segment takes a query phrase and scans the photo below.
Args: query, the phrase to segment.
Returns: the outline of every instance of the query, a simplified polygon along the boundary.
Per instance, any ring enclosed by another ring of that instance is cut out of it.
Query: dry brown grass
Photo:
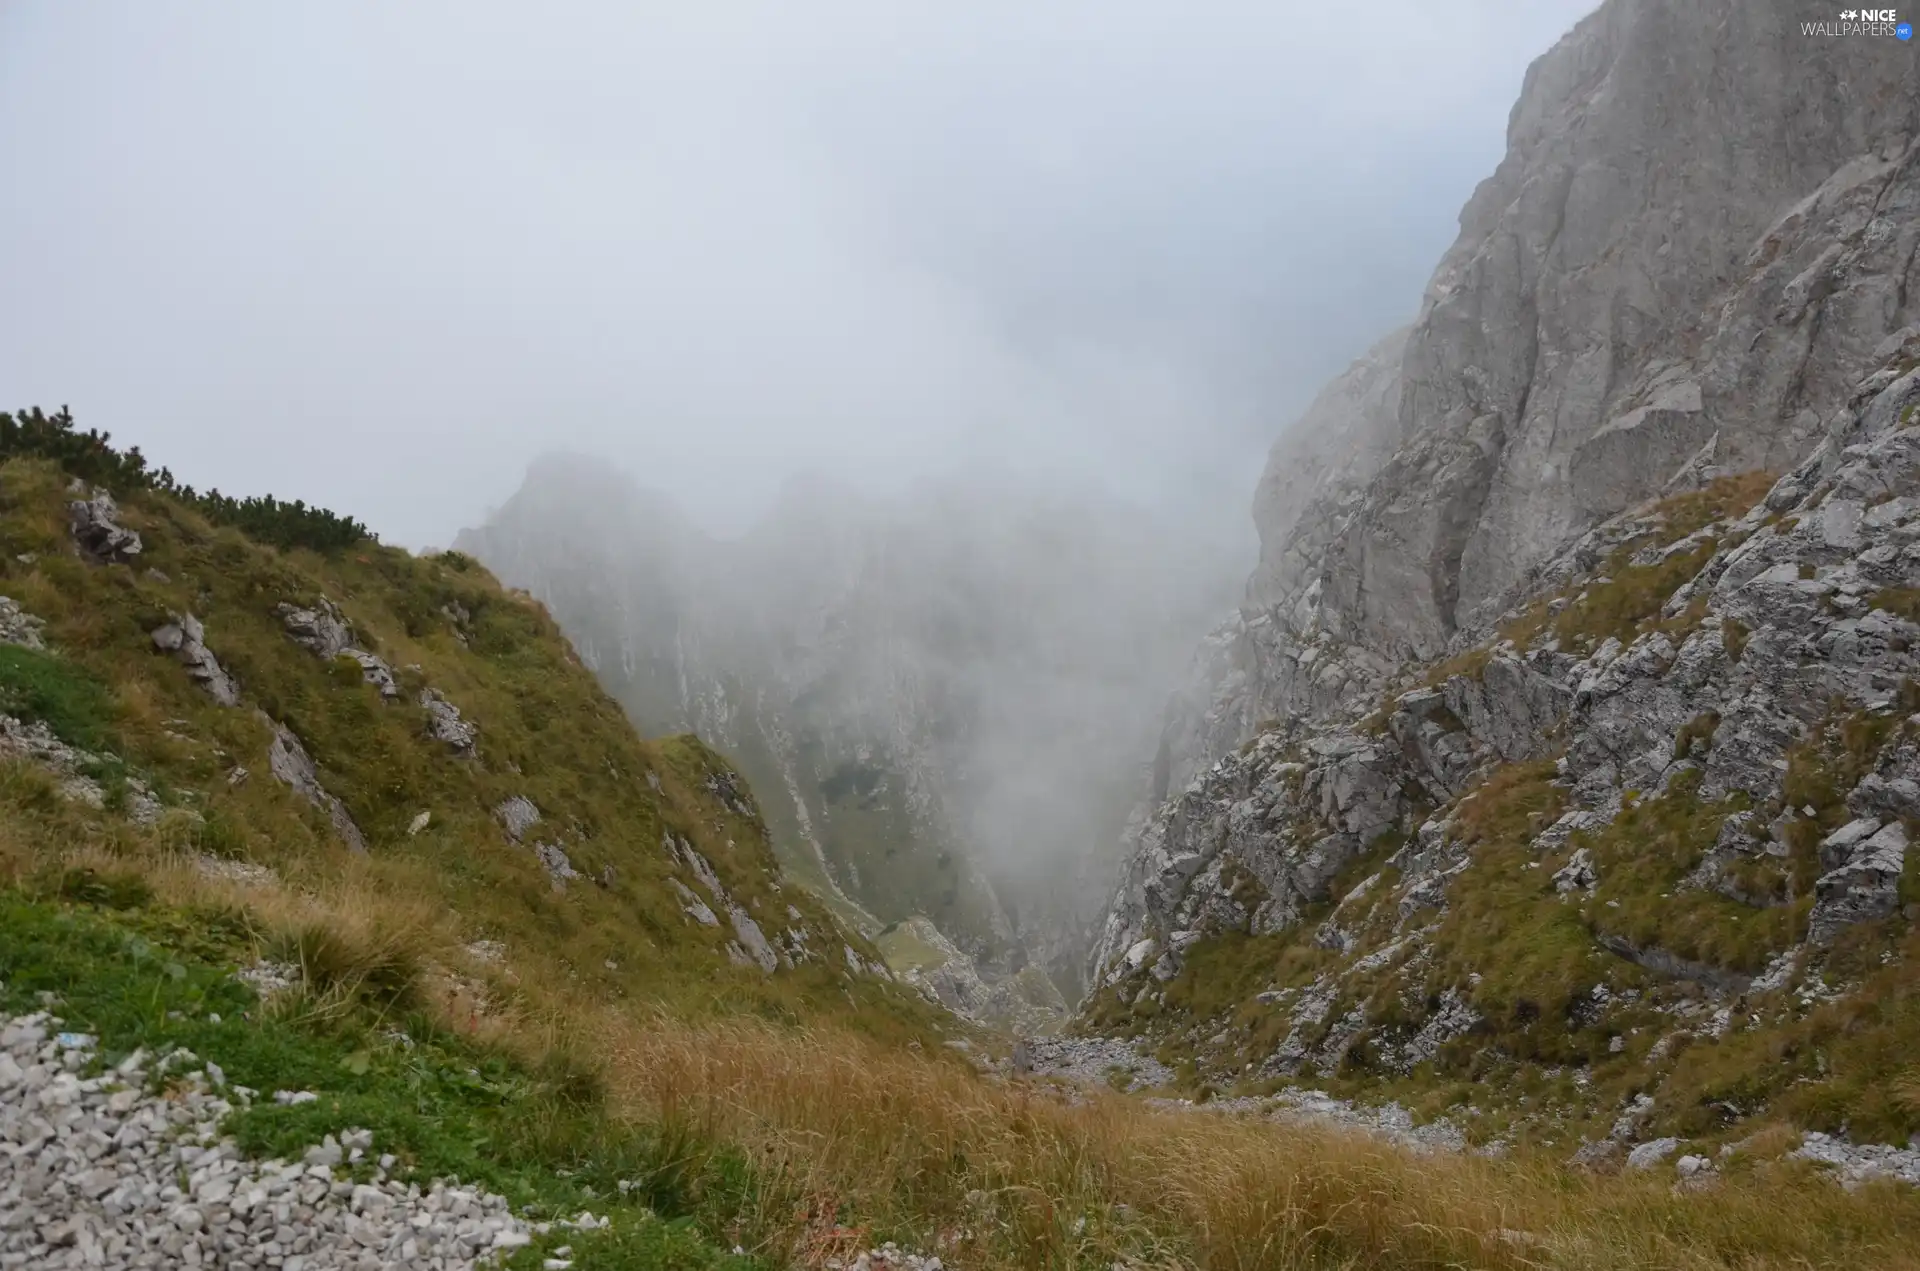
[[[1099,1092],[1074,1103],[1036,1087],[988,1082],[953,1066],[830,1033],[777,1033],[742,1023],[698,1029],[601,1015],[599,1040],[620,1105],[629,1116],[690,1119],[708,1134],[746,1145],[803,1196],[834,1197],[892,1230],[972,1234],[957,1244],[955,1262],[969,1268],[1102,1266],[1145,1249],[1168,1265],[1241,1269],[1337,1266],[1652,1267],[1920,1266],[1909,1246],[1919,1212],[1908,1195],[1843,1192],[1793,1164],[1759,1165],[1705,1193],[1677,1194],[1667,1174],[1606,1178],[1573,1175],[1550,1163],[1417,1156],[1357,1135],[1147,1107],[1139,1101]]]
[[[182,855],[128,853],[97,842],[66,852],[60,866],[138,872],[160,903],[243,910],[267,947],[323,929],[346,961],[400,957],[420,970],[421,1005],[461,1032],[478,1032],[534,1061],[553,1051],[589,1056],[610,1089],[612,1114],[681,1135],[694,1156],[727,1145],[745,1151],[761,1181],[734,1235],[811,1267],[858,1244],[888,1238],[936,1250],[967,1271],[1031,1268],[1205,1268],[1209,1271],[1335,1267],[1644,1268],[1919,1267],[1920,1203],[1907,1191],[1844,1192],[1780,1156],[1792,1139],[1781,1126],[1711,1193],[1677,1194],[1667,1173],[1606,1178],[1572,1174],[1549,1161],[1420,1156],[1350,1133],[1151,1107],[1134,1097],[984,1079],[952,1053],[907,1049],[835,1029],[791,1029],[748,1020],[690,1022],[667,1011],[611,1001],[535,949],[515,950],[511,966],[479,967],[466,954],[457,922],[368,862],[347,861],[287,883],[261,886],[208,877]],[[0,818],[0,857],[46,872],[49,857],[25,851]]]

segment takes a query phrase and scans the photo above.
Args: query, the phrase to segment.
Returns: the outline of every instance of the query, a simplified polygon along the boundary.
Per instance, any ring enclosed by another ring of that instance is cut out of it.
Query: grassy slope
[[[138,567],[92,565],[75,555],[66,529],[66,481],[51,465],[17,460],[0,469],[0,590],[43,619],[53,654],[30,669],[77,702],[58,707],[75,741],[110,750],[177,807],[197,812],[201,824],[176,811],[150,832],[70,808],[39,808],[62,825],[61,835],[34,835],[21,817],[11,826],[20,865],[43,853],[36,836],[130,852],[180,846],[265,864],[299,887],[351,873],[361,890],[433,914],[460,939],[498,939],[515,954],[550,961],[565,978],[598,993],[666,1002],[681,1010],[744,1010],[791,1022],[841,1014],[889,1036],[921,1036],[930,1017],[896,989],[846,972],[841,932],[810,893],[781,883],[758,816],[735,814],[709,793],[706,781],[728,765],[691,736],[642,743],[536,603],[505,590],[464,558],[423,558],[372,544],[329,557],[264,548],[231,529],[216,529],[168,496],[148,492],[122,500],[123,519],[146,543]],[[800,926],[821,958],[770,977],[731,966],[723,950],[732,933],[691,923],[665,882],[674,867],[661,845],[668,831],[691,841],[772,938]],[[276,604],[312,605],[322,593],[341,605],[363,644],[398,669],[407,700],[384,704],[350,661],[326,664],[286,637]],[[350,859],[320,813],[268,776],[269,727],[253,706],[290,725],[319,765],[323,784],[346,804],[373,848],[367,859]],[[147,635],[173,612],[191,612],[205,623],[207,643],[243,687],[241,708],[220,708]],[[531,797],[546,818],[531,836],[559,840],[583,878],[556,893],[529,847],[510,843],[489,810],[512,795]],[[426,734],[426,715],[412,700],[426,684],[444,693],[479,730],[478,759],[464,762]],[[432,813],[423,833],[406,833],[418,813]],[[227,777],[237,764],[254,774],[236,786]]]

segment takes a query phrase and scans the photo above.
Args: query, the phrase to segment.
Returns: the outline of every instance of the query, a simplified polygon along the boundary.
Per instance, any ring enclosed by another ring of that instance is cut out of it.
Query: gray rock
[[[1856,847],[1870,839],[1881,827],[1882,821],[1878,818],[1858,818],[1837,829],[1819,844],[1819,856],[1824,869],[1831,870],[1845,864],[1852,856]]]
[[[151,634],[152,643],[159,650],[172,653],[186,669],[189,676],[222,706],[232,707],[239,704],[240,694],[238,684],[222,667],[205,642],[205,631],[201,622],[191,614],[174,614],[171,621],[155,629]]]
[[[352,626],[334,603],[323,594],[314,608],[306,609],[284,602],[275,607],[289,635],[295,643],[322,658],[335,657],[356,645]]]
[[[493,808],[493,814],[502,824],[509,838],[516,842],[521,841],[528,829],[540,822],[541,814],[532,801],[524,796],[515,795]]]
[[[729,908],[729,918],[738,943],[744,950],[752,963],[765,973],[771,975],[779,968],[780,960],[756,921],[740,906],[735,905]]]
[[[474,752],[478,730],[473,724],[463,719],[459,710],[437,690],[429,688],[422,691],[418,700],[428,716],[428,731],[431,736],[447,745],[460,757],[470,757]]]
[[[1845,862],[1822,876],[1816,882],[1816,899],[1809,921],[1808,942],[1818,947],[1829,946],[1846,926],[1889,916],[1898,908],[1899,886],[1908,842],[1902,822],[1891,822],[1853,848],[1843,857]],[[1823,843],[1823,861],[1827,850]]]
[[[1598,883],[1598,872],[1588,848],[1582,847],[1576,850],[1566,864],[1551,877],[1557,893],[1565,894],[1582,890],[1590,890]]]
[[[25,612],[15,600],[0,595],[0,643],[13,644],[35,650],[45,650],[44,620]]]
[[[354,630],[336,604],[323,595],[313,609],[304,609],[284,602],[276,608],[289,635],[295,642],[321,658],[347,657],[361,667],[363,680],[377,689],[383,700],[397,700],[402,694],[391,667],[380,657],[357,646]]]
[[[71,501],[68,506],[72,534],[83,553],[102,563],[129,563],[141,553],[142,543],[138,533],[118,524],[119,511],[110,494],[103,490],[95,490],[88,499]]]
[[[363,853],[368,850],[365,837],[342,802],[324,788],[320,781],[317,766],[300,741],[289,729],[262,715],[274,733],[269,749],[269,769],[274,777],[326,813],[337,836],[352,850]]]
[[[1690,1154],[1679,1157],[1676,1163],[1676,1172],[1683,1179],[1693,1178],[1713,1170],[1713,1161],[1708,1157]]]
[[[668,882],[682,901],[683,911],[703,926],[717,927],[719,920],[710,907],[702,901],[696,894],[677,879],[669,878]],[[857,966],[858,961],[849,948],[848,954]]]
[[[1628,1154],[1625,1164],[1628,1169],[1644,1170],[1653,1168],[1670,1156],[1678,1149],[1681,1140],[1671,1137],[1664,1137],[1636,1145]]]
[[[542,842],[534,844],[533,851],[552,882],[555,891],[562,891],[570,880],[580,877],[562,847],[556,844]]]

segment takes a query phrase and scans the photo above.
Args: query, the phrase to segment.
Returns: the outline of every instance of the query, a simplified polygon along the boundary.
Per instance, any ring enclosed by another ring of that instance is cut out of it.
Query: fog
[[[1060,863],[1108,850],[1186,652],[1232,599],[1254,560],[1248,505],[1268,445],[1326,378],[1413,312],[1468,193],[1494,166],[1526,64],[1590,6],[1585,0],[1390,0],[1364,8],[1248,0],[782,4],[208,3],[9,0],[0,19],[0,407],[64,404],[199,487],[304,498],[362,518],[387,540],[420,549],[492,521],[488,563],[550,596],[576,639],[614,645],[656,724],[727,727],[747,690],[775,713],[774,740],[813,726],[942,806],[951,833],[1018,887],[1026,910],[1089,895]],[[586,470],[625,474],[616,492],[512,502],[531,461],[556,450],[593,456]],[[603,576],[552,586],[592,541]],[[749,655],[728,640],[689,641],[744,625],[768,635]]]
[[[1003,957],[1010,949],[990,915],[996,908],[1068,984],[1077,970],[1076,932],[1100,901],[1124,817],[1144,791],[1167,688],[1178,681],[1200,634],[1234,600],[1239,563],[1198,544],[1179,522],[1133,500],[1100,496],[1008,469],[915,480],[906,491],[876,497],[827,479],[790,482],[765,520],[742,538],[718,541],[677,519],[667,499],[587,456],[545,457],[500,513],[456,543],[547,603],[597,673],[647,733],[698,731],[744,770],[791,864],[824,857],[839,888],[883,922],[923,912],[982,957]],[[934,867],[949,848],[973,867],[960,873]]]
[[[1492,168],[1525,64],[1588,6],[1564,1],[1342,6],[1225,0],[901,5],[830,0],[812,4],[251,3],[11,0],[0,8],[0,262],[10,303],[0,315],[0,402],[63,403],[202,486],[303,497],[357,514],[393,542],[440,546],[509,495],[530,457],[556,445],[612,456],[720,532],[743,530],[790,472],[818,467],[880,491],[985,456],[1098,481],[1242,530],[1258,454],[1318,381],[1411,311],[1467,193]]]

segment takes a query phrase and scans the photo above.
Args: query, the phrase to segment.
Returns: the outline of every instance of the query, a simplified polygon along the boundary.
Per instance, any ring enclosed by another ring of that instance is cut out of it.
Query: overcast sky
[[[788,473],[816,467],[885,488],[980,457],[1088,478],[1244,523],[1260,451],[1322,380],[1411,313],[1468,193],[1499,159],[1506,115],[1527,64],[1591,6],[1590,0],[1386,0],[1361,7],[1266,0],[876,0],[542,3],[508,0],[304,3],[0,0],[0,408],[62,404],[200,486],[304,498],[359,515],[392,542],[439,546],[511,493],[531,456],[557,446],[602,453],[722,532],[741,528]]]

